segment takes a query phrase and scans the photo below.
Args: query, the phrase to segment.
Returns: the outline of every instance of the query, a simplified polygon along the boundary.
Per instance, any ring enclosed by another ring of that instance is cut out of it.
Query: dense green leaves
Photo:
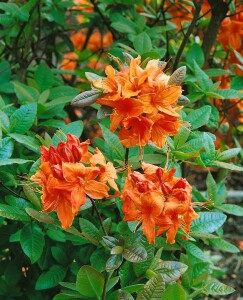
[[[156,300],[160,300],[164,290],[165,290],[165,283],[161,274],[159,274],[149,280],[145,285],[143,289],[139,294],[137,298],[137,300],[147,300],[151,299]]]

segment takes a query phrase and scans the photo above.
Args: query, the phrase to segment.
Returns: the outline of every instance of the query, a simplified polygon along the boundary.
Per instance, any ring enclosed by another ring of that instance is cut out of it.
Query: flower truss
[[[114,179],[117,177],[115,168],[111,162],[107,163],[103,155],[97,147],[92,155],[88,150],[89,140],[81,143],[78,138],[71,134],[67,134],[67,142],[60,142],[56,149],[52,146],[49,148],[41,145],[41,165],[39,170],[30,179],[42,187],[41,198],[43,206],[43,212],[52,211],[56,210],[59,219],[63,228],[69,228],[73,221],[74,217],[78,212],[81,206],[86,203],[86,196],[96,199],[110,198],[108,192],[111,186],[115,190],[116,194],[119,194],[117,186]]]
[[[136,171],[133,172],[129,171],[128,176],[125,182],[124,189],[121,195],[123,202],[124,221],[142,221],[142,229],[148,240],[151,244],[155,242],[155,236],[159,236],[166,231],[167,242],[174,243],[177,231],[181,228],[186,236],[189,232],[191,223],[194,219],[199,217],[194,210],[191,202],[192,198],[191,191],[192,189],[188,182],[183,178],[176,178],[174,175],[176,169],[167,170],[153,165],[152,164],[142,163],[144,174]]]
[[[175,135],[181,127],[179,111],[183,106],[177,106],[178,99],[182,92],[181,87],[172,81],[163,71],[165,65],[157,60],[150,60],[144,69],[141,66],[141,57],[131,58],[129,66],[120,65],[120,71],[116,72],[114,68],[110,65],[106,67],[106,71],[107,78],[96,79],[92,83],[94,88],[102,91],[103,95],[96,100],[96,103],[113,108],[110,117],[111,122],[110,129],[113,133],[120,125],[119,136],[122,145],[127,148],[137,145],[144,146],[150,141],[159,147],[163,146],[167,136]]]

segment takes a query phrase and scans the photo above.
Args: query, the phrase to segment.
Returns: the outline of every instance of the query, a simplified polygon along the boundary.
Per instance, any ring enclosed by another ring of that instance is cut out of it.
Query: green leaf
[[[115,255],[117,254],[113,255],[107,260],[106,266],[106,270],[107,272],[111,272],[119,268],[122,263],[123,260],[122,255]]]
[[[7,159],[11,157],[13,152],[14,146],[13,140],[9,137],[6,137],[2,139],[2,143],[0,147],[0,160],[2,160]]]
[[[55,247],[51,247],[51,250],[53,258],[60,264],[66,266],[70,263],[69,262],[67,255],[60,247],[54,246]]]
[[[230,73],[226,70],[217,68],[211,68],[206,70],[205,69],[205,73],[209,76],[216,77],[224,75]]]
[[[127,33],[136,34],[136,24],[132,22],[125,18],[121,18],[121,21],[112,22],[111,27],[118,31],[118,32]]]
[[[78,299],[87,300],[87,299],[81,296],[80,293],[71,291],[63,291],[63,292],[54,296],[53,300],[66,300],[73,299],[77,300]]]
[[[146,53],[152,49],[152,43],[150,38],[146,32],[141,32],[143,33],[138,34],[135,39],[133,43],[135,50],[140,54]]]
[[[40,88],[41,93],[42,92],[51,88],[53,88],[52,87],[54,83],[54,79],[53,74],[52,74],[50,69],[45,62],[41,62],[38,66],[34,74],[34,79],[37,83]]]
[[[11,67],[9,62],[5,60],[0,62],[0,85],[6,83],[10,80],[11,72]],[[0,7],[1,9],[1,5],[5,3],[0,3]]]
[[[195,286],[204,281],[207,280],[208,277],[210,272],[209,271],[210,264],[209,263],[201,262],[193,265],[192,272],[193,284],[191,285]]]
[[[221,161],[217,161],[215,160],[209,163],[211,164],[208,166],[213,166],[222,168],[231,170],[236,171],[243,171],[243,167],[235,165],[236,164],[230,163],[226,163]]]
[[[187,298],[186,292],[185,291],[181,285],[182,284],[177,283],[172,285],[171,285],[167,287],[167,288],[162,295],[162,300],[186,300]]]
[[[11,83],[14,85],[14,89],[17,96],[20,104],[24,104],[35,103],[39,99],[39,95],[40,95],[37,89],[28,86],[19,82],[16,81]]]
[[[9,206],[11,205],[1,204],[0,202],[0,216],[3,217],[13,220],[16,220],[25,222],[30,220],[29,216],[22,210],[18,209],[20,208]]]
[[[5,160],[0,160],[0,166],[10,165],[15,164],[23,164],[31,161],[32,160],[17,159],[3,159]]]
[[[109,149],[113,159],[118,159],[123,160],[124,158],[125,152],[123,147],[120,143],[118,136],[110,131],[110,130],[100,123],[99,124],[99,125],[102,131],[105,142]]]
[[[149,280],[145,285],[143,289],[139,294],[137,298],[137,300],[151,300],[149,299],[157,300],[161,300],[161,294],[162,296],[164,289],[165,291],[165,283],[161,274],[159,274]]]
[[[204,293],[208,295],[217,295],[215,296],[222,295],[227,295],[233,293],[235,290],[231,287],[222,283],[215,279],[212,279],[204,286],[203,291]]]
[[[23,228],[21,232],[20,239],[20,243],[23,250],[25,254],[29,257],[32,264],[36,262],[40,257],[42,253],[45,243],[44,235],[40,228],[35,224],[33,223],[29,223],[31,224],[26,224]]]
[[[189,49],[186,55],[186,62],[187,62],[189,66],[193,67],[194,63],[195,60],[199,67],[203,67],[204,63],[204,55],[202,49],[199,44],[194,43]]]
[[[183,241],[181,240],[180,242],[184,247],[186,249],[187,253],[191,255],[199,260],[207,262],[210,262],[210,258],[197,246],[191,242],[187,241]]]
[[[161,274],[164,282],[169,282],[178,280],[178,279],[181,275],[185,273],[188,268],[187,265],[184,264],[180,262],[172,261],[162,261],[164,262],[159,262],[153,271],[158,274]]]
[[[237,76],[233,77],[233,78],[231,82],[231,86],[229,86],[233,89],[238,90],[242,90],[243,82],[243,76]]]
[[[204,91],[205,92],[209,91],[213,84],[212,80],[211,80],[205,72],[200,68],[195,60],[194,61],[194,72],[199,85]]]
[[[241,149],[242,148],[231,148],[233,149],[226,150],[218,154],[220,155],[217,155],[217,160],[222,161],[224,161],[235,157],[240,153]]]
[[[142,262],[146,260],[147,258],[147,254],[146,250],[142,247],[138,246],[134,246],[126,248],[123,251],[123,257],[128,261],[136,263],[138,262]]]
[[[52,120],[48,120],[40,123],[39,125],[41,126],[45,126],[52,127],[56,129],[56,128],[60,128],[64,126],[65,126],[65,125],[64,121],[53,119]]]
[[[217,190],[217,186],[215,181],[213,177],[209,171],[206,179],[207,190],[209,199],[213,201],[215,201],[216,197]]]
[[[223,211],[224,212],[237,216],[243,216],[243,207],[238,205],[232,204],[222,204],[219,206],[215,206],[215,208],[216,208]]]
[[[220,238],[216,239],[209,239],[210,246],[211,244],[213,247],[226,252],[233,253],[237,253],[241,251],[234,245],[229,242],[224,240]]]
[[[30,185],[26,184],[23,185],[23,190],[25,194],[28,199],[33,205],[36,208],[40,210],[41,208],[41,202],[39,198],[37,197],[36,193]]]
[[[222,214],[224,213],[216,212],[199,212],[199,217],[198,219],[194,219],[191,226],[191,231],[200,232],[212,233],[219,229],[224,223],[226,220],[226,215]]]
[[[9,136],[13,138],[13,139],[27,148],[39,154],[40,152],[40,146],[36,139],[35,139],[32,137],[20,134],[14,133],[9,134]]]
[[[217,94],[218,94],[224,99],[228,99],[243,98],[243,92],[237,91],[239,90],[227,89],[219,89],[221,90],[217,90]]]
[[[104,285],[104,278],[102,274],[90,266],[86,265],[82,266],[78,272],[77,276],[76,287],[78,291],[79,291],[81,295],[86,296],[90,298],[100,299],[101,296],[103,291]]]
[[[37,111],[37,105],[35,104],[31,104],[27,105],[23,105],[12,114],[10,118],[10,131],[14,133],[23,134],[24,134],[30,129],[34,122],[36,117]]]
[[[190,134],[190,130],[189,129],[185,127],[181,127],[178,133],[174,137],[174,143],[175,149],[179,149],[180,147],[184,145],[188,138]]]
[[[94,224],[87,220],[82,218],[79,218],[79,223],[82,233],[86,233],[87,234],[93,238],[97,241],[98,241],[102,238],[101,237],[99,233],[99,230],[96,228]]]
[[[120,278],[118,277],[120,276],[117,276],[110,278],[108,281],[106,289],[107,292],[111,289],[118,283]]]
[[[9,118],[6,113],[1,110],[0,111],[0,128],[4,129],[5,131],[9,131],[10,125]],[[1,95],[0,98],[1,100]]]
[[[186,121],[190,123],[192,129],[194,130],[202,126],[207,124],[210,117],[211,111],[211,106],[207,105],[204,106],[189,113],[190,114],[186,117]]]
[[[49,270],[41,274],[37,280],[35,287],[36,290],[43,290],[51,288],[56,286],[65,278],[66,272],[66,268],[62,267],[64,266],[57,265],[53,265]]]
[[[46,213],[43,213],[36,210],[32,208],[29,207],[25,209],[28,215],[37,220],[40,222],[42,222],[48,224],[53,224],[55,221],[55,219],[50,216]]]

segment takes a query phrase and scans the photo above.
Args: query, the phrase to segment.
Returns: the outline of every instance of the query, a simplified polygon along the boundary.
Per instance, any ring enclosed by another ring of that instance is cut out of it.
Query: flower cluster
[[[41,198],[44,212],[57,210],[56,211],[63,228],[69,228],[73,221],[74,217],[77,213],[82,205],[86,203],[86,196],[96,199],[110,198],[108,192],[111,186],[115,190],[116,194],[120,194],[114,179],[117,178],[116,171],[111,161],[107,163],[103,155],[97,147],[93,154],[88,151],[89,141],[80,142],[78,138],[71,134],[67,134],[67,142],[60,142],[56,149],[52,146],[49,148],[41,145],[41,165],[39,170],[30,179],[42,187],[42,194]]]
[[[178,111],[183,107],[177,106],[178,98],[182,92],[181,87],[173,82],[163,71],[165,65],[157,60],[150,60],[144,69],[140,66],[141,58],[139,55],[137,58],[131,58],[128,66],[120,65],[120,71],[116,72],[112,66],[107,66],[105,70],[107,78],[97,79],[92,82],[94,88],[100,89],[105,93],[95,101],[100,105],[111,107],[112,111],[110,118],[111,122],[110,129],[113,133],[120,125],[119,138],[123,146],[128,148],[137,145],[144,146],[150,141],[160,147],[164,145],[167,136],[174,135],[179,131],[181,125],[179,121],[179,116]]]
[[[142,166],[144,174],[136,171],[133,172],[129,171],[128,176],[125,182],[124,189],[121,195],[121,199],[123,200],[123,205],[124,221],[142,221],[142,229],[150,244],[155,242],[155,236],[159,236],[166,230],[167,242],[174,243],[177,231],[181,228],[185,234],[189,234],[191,222],[195,219],[199,217],[192,207],[191,199],[192,199],[191,191],[192,189],[188,182],[183,178],[176,178],[174,175],[175,169],[166,170],[151,164],[143,163]]]

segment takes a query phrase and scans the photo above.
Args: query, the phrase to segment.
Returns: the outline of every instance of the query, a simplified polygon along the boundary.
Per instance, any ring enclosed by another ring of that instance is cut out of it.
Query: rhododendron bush
[[[240,251],[232,240],[224,239],[223,226],[227,226],[227,215],[243,216],[243,208],[238,204],[228,203],[225,179],[233,172],[243,172],[241,147],[243,82],[242,71],[243,4],[236,0],[150,1],[88,0],[60,1],[8,1],[0,3],[0,178],[0,299],[87,299],[167,300],[203,299],[205,294],[211,298],[236,299],[241,294],[222,279],[227,271],[221,268],[213,253],[219,251],[234,256]],[[194,170],[204,175],[206,191],[198,190],[198,181],[189,176]]]

